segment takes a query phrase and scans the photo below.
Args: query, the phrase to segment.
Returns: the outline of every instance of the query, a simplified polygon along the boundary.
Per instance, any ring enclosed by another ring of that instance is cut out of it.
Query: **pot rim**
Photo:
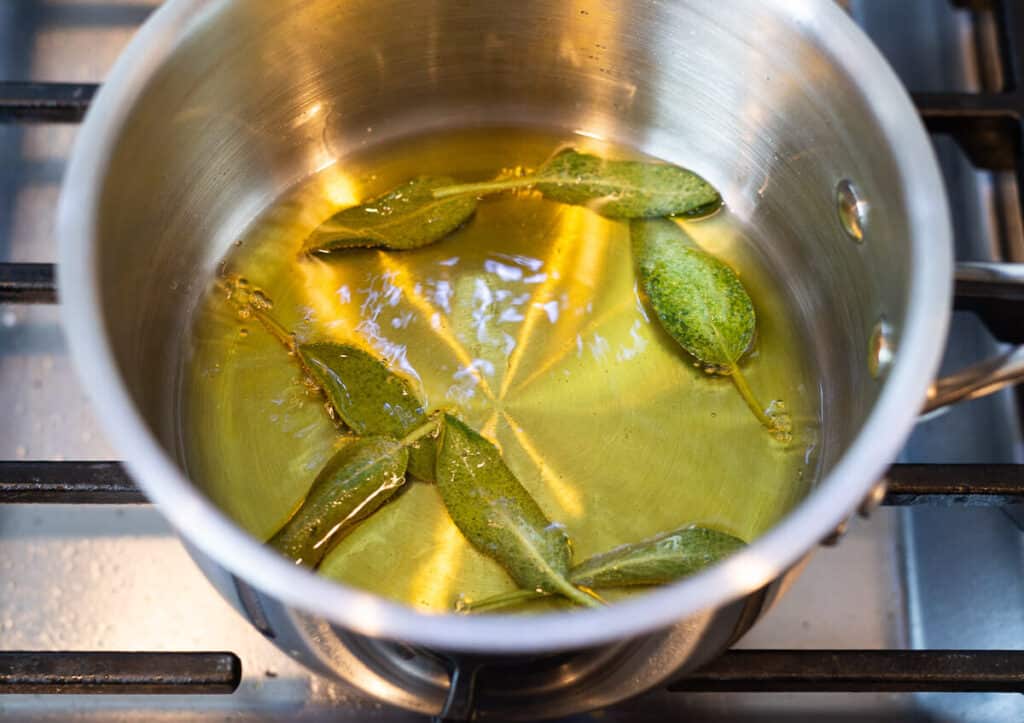
[[[912,267],[906,322],[895,358],[867,423],[830,473],[782,521],[743,550],[695,576],[602,609],[544,613],[530,616],[429,614],[322,577],[294,565],[240,528],[196,488],[149,431],[120,376],[103,321],[97,275],[97,219],[104,178],[125,119],[155,71],[165,63],[183,39],[228,0],[169,0],[148,19],[116,63],[82,124],[64,181],[58,213],[59,251],[58,279],[63,319],[74,363],[108,437],[123,456],[133,478],[182,536],[230,571],[277,599],[364,635],[389,638],[441,649],[495,653],[526,653],[586,647],[656,631],[702,611],[720,607],[771,582],[812,549],[856,509],[898,453],[917,418],[941,358],[949,322],[952,282],[952,243],[948,204],[931,143],[903,86],[873,44],[837,6],[815,0],[761,0],[821,42],[853,78],[871,79],[859,87],[889,142],[903,187],[915,189],[906,198],[911,234]]]

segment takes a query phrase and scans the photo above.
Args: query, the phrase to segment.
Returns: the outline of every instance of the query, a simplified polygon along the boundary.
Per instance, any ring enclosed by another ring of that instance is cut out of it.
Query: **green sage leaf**
[[[342,533],[371,514],[387,501],[404,483],[409,454],[402,442],[388,437],[363,437],[347,444],[331,458],[316,478],[302,503],[285,524],[270,540],[269,544],[299,564],[315,568]]]
[[[687,577],[715,563],[745,546],[743,541],[729,534],[693,525],[689,525],[674,531],[662,533],[636,543],[623,545],[592,557],[570,569],[568,579],[572,584],[597,589],[660,585]],[[464,606],[464,612],[480,612],[504,609],[546,597],[547,593],[534,590],[517,590],[492,596]]]
[[[427,409],[409,381],[395,373],[373,355],[358,347],[330,342],[317,342],[298,345],[296,350],[302,362],[324,393],[340,420],[357,435],[384,435],[400,439],[427,420]],[[423,438],[410,447],[409,472],[420,479],[431,482],[434,478],[436,443],[433,438]]]
[[[699,248],[677,224],[666,220],[634,221],[630,225],[634,257],[638,267],[641,284],[659,321],[669,334],[689,353],[705,365],[729,372],[750,347],[754,337],[756,318],[752,301],[735,272],[727,265]]]
[[[594,556],[572,568],[569,580],[575,584],[598,588],[664,584],[693,574],[743,547],[745,543],[732,535],[698,526],[688,527],[660,534],[636,543],[621,546]]]
[[[574,205],[586,205],[601,215],[615,219],[653,218],[703,212],[720,205],[720,196],[716,189],[695,173],[673,165],[636,161],[613,161],[569,149],[558,153],[538,170],[536,188],[548,199]]]
[[[467,195],[441,199],[435,198],[432,193],[433,189],[450,185],[455,182],[452,178],[421,176],[411,180],[391,191],[360,205],[342,210],[315,229],[305,244],[304,251],[311,253],[326,253],[348,248],[369,247],[402,250],[417,248],[437,241],[456,230],[471,217],[478,205],[475,197]]]
[[[566,204],[584,205],[604,216],[615,219],[653,218],[681,215],[702,215],[720,207],[721,197],[717,190],[696,173],[673,165],[640,161],[609,160],[572,149],[566,149],[557,153],[530,175],[481,183],[464,184],[434,189],[433,194],[439,198],[458,197],[502,191],[513,188],[533,186],[547,198]]]
[[[549,520],[536,502],[507,467],[494,445],[451,415],[445,415],[441,425],[441,434],[438,448],[436,478],[439,492],[451,518],[460,531],[475,547],[501,564],[520,587],[559,594],[583,605],[593,606],[599,603],[566,581],[571,554],[569,538],[564,529]]]
[[[681,227],[667,219],[631,221],[630,226],[634,257],[638,267],[641,286],[662,326],[685,350],[703,364],[707,372],[728,375],[751,412],[778,443],[787,444],[792,441],[792,422],[782,403],[775,402],[771,412],[759,402],[740,369],[739,362],[753,344],[756,325],[756,316],[752,300],[737,275],[729,266],[699,248]]]

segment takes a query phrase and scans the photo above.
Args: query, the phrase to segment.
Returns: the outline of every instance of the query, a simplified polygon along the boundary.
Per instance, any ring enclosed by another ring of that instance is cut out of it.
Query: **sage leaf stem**
[[[737,365],[732,368],[729,377],[749,409],[764,427],[771,431],[775,430],[779,423],[779,420],[767,414],[766,408],[762,407],[761,404],[747,382],[745,376]]]
[[[232,275],[226,275],[218,280],[217,285],[224,293],[227,300],[235,309],[241,319],[254,318],[291,353],[296,353],[296,344],[293,334],[282,326],[269,311],[273,308],[273,302],[259,289],[252,286],[246,279]]]
[[[483,195],[521,188],[530,187],[538,183],[538,175],[530,175],[526,176],[515,177],[490,181],[451,185],[435,189],[432,192],[435,198],[444,198],[466,194]]]
[[[672,531],[659,534],[636,543],[620,546],[594,556],[573,567],[567,576],[571,584],[588,588],[600,589],[656,585],[665,584],[691,575],[717,562],[746,545],[742,540],[726,533],[694,525],[689,525]],[[463,605],[460,611],[473,613],[503,609],[547,597],[547,592],[529,589],[502,593]]]
[[[656,316],[663,327],[683,349],[703,364],[706,372],[730,376],[738,392],[753,414],[775,439],[785,443],[791,439],[792,422],[786,414],[771,415],[755,396],[740,368],[739,362],[753,344],[756,326],[756,316],[752,300],[735,272],[726,264],[698,247],[679,225],[669,220],[634,220],[630,225],[632,247],[642,287]]]
[[[487,194],[516,188],[533,187],[548,199],[567,204],[587,206],[601,215],[614,219],[629,219],[702,214],[720,206],[721,198],[716,189],[692,171],[664,163],[623,160],[610,160],[572,149],[564,149],[554,154],[530,175],[477,183],[459,184],[434,188],[431,193],[438,199]]]

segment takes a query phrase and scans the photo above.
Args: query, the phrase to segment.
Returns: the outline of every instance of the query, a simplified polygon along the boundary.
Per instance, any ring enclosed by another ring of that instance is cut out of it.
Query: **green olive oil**
[[[313,230],[334,213],[421,175],[450,176],[470,182],[537,167],[566,143],[604,157],[631,158],[637,154],[593,139],[524,129],[479,129],[409,137],[343,160],[303,182],[259,217],[225,261],[225,272],[242,277],[272,300],[274,317],[301,342],[332,341],[364,347],[414,384],[429,409],[449,409],[491,442],[546,516],[569,531],[575,561],[694,522],[751,541],[778,521],[804,495],[816,469],[820,395],[798,323],[751,234],[724,207],[707,219],[677,221],[700,247],[733,267],[752,298],[758,319],[754,348],[740,363],[746,381],[766,403],[784,404],[792,420],[792,438],[783,444],[765,433],[727,377],[711,375],[662,329],[639,289],[628,224],[521,189],[481,199],[471,220],[437,243],[401,252],[353,248],[321,256],[302,252]],[[263,541],[275,534],[299,505],[324,464],[352,438],[324,412],[324,398],[305,379],[294,357],[255,318],[243,319],[215,286],[196,310],[191,358],[186,360],[180,419],[184,450],[191,474],[237,522]],[[501,566],[472,547],[449,518],[436,485],[411,479],[384,506],[343,536],[323,558],[319,573],[422,609],[440,612],[516,588]]]

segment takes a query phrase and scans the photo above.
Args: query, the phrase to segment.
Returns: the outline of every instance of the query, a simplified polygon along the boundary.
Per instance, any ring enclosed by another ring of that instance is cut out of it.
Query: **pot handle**
[[[433,653],[432,657],[439,659],[449,672],[449,690],[440,713],[432,718],[432,723],[443,723],[447,721],[468,721],[475,720],[477,684],[478,674],[484,665],[483,661],[475,656],[451,654]]]
[[[930,389],[922,413],[928,413],[960,401],[983,397],[1024,380],[1024,345],[1014,347],[1005,353],[970,366],[953,374],[936,380]],[[961,262],[957,264],[955,276],[958,297],[965,292],[974,299],[1000,300],[1004,303],[1024,302],[1024,263]]]

